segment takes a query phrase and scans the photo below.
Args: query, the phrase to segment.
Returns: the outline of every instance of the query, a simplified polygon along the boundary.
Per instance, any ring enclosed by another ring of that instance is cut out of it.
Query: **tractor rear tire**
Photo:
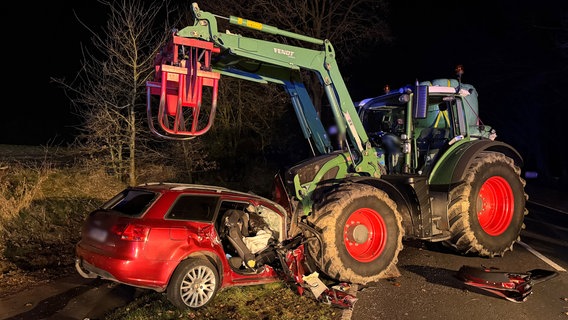
[[[401,224],[401,218],[396,205],[385,192],[368,185],[348,183],[340,186],[333,191],[327,193],[314,207],[314,212],[308,218],[308,222],[322,234],[322,245],[317,241],[308,241],[308,252],[320,270],[333,279],[362,285],[384,278],[394,277],[400,275],[396,266],[398,255],[402,248],[402,240],[404,231]]]
[[[500,153],[494,152],[481,152],[473,161],[467,170],[464,182],[451,190],[449,212],[451,239],[447,244],[462,254],[473,254],[485,257],[503,256],[507,251],[513,250],[513,246],[524,226],[524,217],[528,212],[524,206],[528,197],[524,190],[525,182],[520,175],[521,169],[513,163],[512,159]]]

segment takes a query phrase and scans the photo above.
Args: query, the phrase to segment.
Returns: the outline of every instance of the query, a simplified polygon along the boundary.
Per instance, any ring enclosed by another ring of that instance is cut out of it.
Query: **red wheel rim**
[[[356,260],[362,262],[368,262],[372,261],[381,255],[386,245],[387,237],[387,230],[386,225],[382,217],[374,210],[366,208],[362,208],[357,210],[351,214],[345,224],[343,233],[345,246],[349,254]]]
[[[477,214],[477,218],[482,229],[488,234],[492,236],[498,236],[507,230],[512,220],[514,211],[514,196],[511,188],[505,178],[495,176],[488,179],[482,186],[478,194],[477,205],[478,210]]]

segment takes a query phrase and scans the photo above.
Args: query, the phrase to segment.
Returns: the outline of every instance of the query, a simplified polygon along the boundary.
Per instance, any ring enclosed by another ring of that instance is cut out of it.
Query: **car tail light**
[[[121,237],[121,240],[130,241],[145,241],[149,232],[150,228],[146,226],[131,224],[120,224],[116,225],[112,228],[112,232],[116,234]]]

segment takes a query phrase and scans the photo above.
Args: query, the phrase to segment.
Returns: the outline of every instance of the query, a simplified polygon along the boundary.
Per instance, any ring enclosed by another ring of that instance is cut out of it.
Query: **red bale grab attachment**
[[[217,104],[218,85],[220,74],[211,70],[211,54],[220,52],[219,48],[214,48],[213,43],[194,39],[179,37],[174,34],[172,40],[160,51],[155,60],[155,74],[154,81],[147,81],[147,112],[149,125],[152,132],[157,135],[166,138],[179,140],[188,139],[204,134],[210,129],[213,123]],[[211,104],[210,108],[202,110],[203,90],[209,87]],[[152,102],[155,96],[159,96],[159,103],[156,120],[152,115]],[[159,128],[154,127],[154,121],[158,122]]]

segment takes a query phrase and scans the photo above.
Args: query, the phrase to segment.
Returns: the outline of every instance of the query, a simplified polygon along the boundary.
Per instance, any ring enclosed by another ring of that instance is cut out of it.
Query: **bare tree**
[[[248,145],[247,150],[261,150],[274,140],[276,123],[288,107],[287,95],[277,86],[270,84],[262,85],[263,95],[267,98],[258,98],[259,84],[228,78],[223,78],[223,84],[220,88],[219,102],[223,107],[219,109],[216,115],[216,125],[213,129],[213,134],[224,136],[220,141],[223,145],[218,146],[231,155],[237,154],[243,145]]]
[[[108,9],[107,24],[100,30],[95,29],[79,20],[82,25],[90,31],[92,37],[89,48],[83,48],[82,68],[75,79],[69,83],[60,79],[53,79],[65,89],[77,113],[83,121],[78,142],[93,153],[104,154],[110,169],[127,180],[130,185],[136,184],[136,161],[137,151],[143,148],[137,144],[146,142],[148,138],[143,129],[144,119],[146,83],[154,74],[154,59],[159,49],[169,35],[168,18],[172,10],[167,8],[168,2],[146,5],[135,0],[105,1],[98,1]],[[158,15],[165,12],[166,19]]]

